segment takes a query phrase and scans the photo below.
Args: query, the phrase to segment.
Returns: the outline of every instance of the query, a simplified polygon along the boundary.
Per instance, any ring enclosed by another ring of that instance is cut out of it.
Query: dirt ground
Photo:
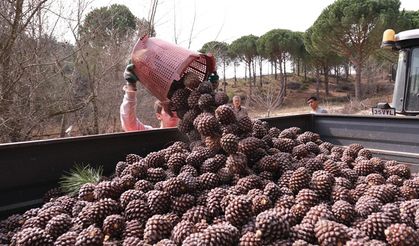
[[[337,85],[334,78],[330,78],[329,85],[329,95],[326,96],[324,90],[324,84],[322,81],[320,88],[320,106],[326,109],[332,114],[344,114],[367,115],[371,114],[371,108],[375,106],[380,102],[387,102],[391,103],[394,84],[381,79],[377,79],[368,86],[364,80],[362,84],[362,90],[364,94],[363,99],[358,102],[354,99],[353,90],[344,90],[345,87],[353,86],[352,79],[348,81],[339,81]],[[305,84],[301,89],[288,89],[286,97],[282,105],[271,111],[269,117],[309,113],[310,109],[306,103],[306,99],[311,96],[316,95],[316,83],[312,79],[308,82],[302,82],[303,78],[299,77],[289,77],[287,81]],[[227,88],[228,95],[240,95],[246,98],[247,88],[245,80],[237,82],[238,86]],[[267,110],[256,105],[248,105],[249,116],[257,118],[268,117]],[[273,78],[268,78],[270,84]],[[228,81],[229,86],[233,81]]]

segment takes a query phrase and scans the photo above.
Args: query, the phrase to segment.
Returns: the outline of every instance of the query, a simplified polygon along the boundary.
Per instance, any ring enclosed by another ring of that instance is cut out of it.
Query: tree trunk
[[[256,65],[255,58],[252,63],[253,67],[252,70],[253,68],[253,82],[256,87]]]
[[[270,65],[271,63],[271,73],[270,71],[269,75],[273,75],[274,73],[274,64],[271,60]]]
[[[251,71],[251,61],[249,61],[248,64],[249,74],[249,78],[248,82],[249,86],[249,95],[251,98],[252,94],[252,86]]]
[[[390,64],[389,71],[388,75],[389,73],[388,79],[390,83],[392,82],[393,72],[393,64]]]
[[[325,66],[324,69],[325,86],[325,90],[326,96],[329,96],[329,67]]]
[[[346,80],[348,80],[350,71],[349,70],[350,66],[348,62],[347,64],[344,65],[345,77]]]
[[[224,58],[223,61],[223,84],[224,92],[226,92],[226,84],[227,86],[226,79],[225,71],[226,69],[226,62]]]
[[[246,82],[247,80],[247,72],[248,66],[246,62],[245,71],[245,75],[244,78]]]
[[[274,107],[277,107],[282,104],[283,101],[285,96],[285,81],[283,76],[281,74],[281,88],[279,92],[280,94],[277,96],[280,98],[278,103],[277,106]]]
[[[318,68],[316,68],[316,95],[319,99],[320,91],[320,69]]]
[[[356,72],[355,89],[355,97],[358,102],[360,100],[362,96],[361,91],[361,78],[362,68],[360,64],[354,64],[355,66]]]
[[[236,69],[236,65],[237,65],[235,61],[233,62],[234,72],[234,86],[237,87],[237,78],[236,71],[237,73]]]
[[[67,133],[65,133],[67,121],[67,114],[63,114],[61,119],[60,130],[60,138],[66,137],[65,136],[65,134]]]
[[[336,83],[336,85],[338,85],[339,79],[339,66],[336,66],[335,69]]]
[[[367,77],[367,95],[371,95],[372,91],[372,81],[373,69],[373,65],[369,64],[367,64],[367,71],[366,69],[367,75],[366,73]]]
[[[259,72],[260,76],[259,77],[260,83],[260,87],[264,86],[263,85],[262,78],[262,59],[260,59],[259,62]]]
[[[10,75],[10,54],[1,62],[1,66],[3,70],[1,79],[0,84],[0,111],[1,119],[0,123],[5,125],[7,127],[0,127],[0,133],[1,138],[0,138],[3,142],[7,142],[11,141],[12,137],[12,132],[7,128],[15,128],[13,125],[13,121],[11,113],[11,107],[13,103],[14,91],[12,87]]]
[[[299,78],[300,74],[301,65],[300,62],[301,64],[301,60],[299,57],[297,60],[297,75]]]
[[[283,72],[284,70],[284,96],[288,95],[287,94],[287,78],[286,65],[286,61],[284,56],[283,66],[284,66],[283,70],[284,68]]]
[[[304,81],[307,81],[307,66],[305,63],[303,68],[304,70]]]
[[[274,72],[275,70],[274,74],[275,76],[274,77],[276,81],[278,78],[277,64],[278,66],[277,61],[276,59],[274,62]]]
[[[97,94],[94,88],[92,88],[93,98],[91,102],[93,107],[93,134],[99,134],[99,113],[97,101]]]
[[[283,70],[282,63],[282,59],[279,59],[279,71],[280,79],[284,78],[283,77]]]

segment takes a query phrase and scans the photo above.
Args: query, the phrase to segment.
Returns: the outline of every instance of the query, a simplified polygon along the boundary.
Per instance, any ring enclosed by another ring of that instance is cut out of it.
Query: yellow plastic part
[[[383,39],[382,41],[384,42],[393,41],[394,43],[395,39],[395,31],[392,29],[388,29],[384,31],[383,35]]]
[[[383,36],[381,47],[382,48],[390,48],[390,49],[394,47],[395,43],[395,31],[392,29],[388,29],[384,31]]]

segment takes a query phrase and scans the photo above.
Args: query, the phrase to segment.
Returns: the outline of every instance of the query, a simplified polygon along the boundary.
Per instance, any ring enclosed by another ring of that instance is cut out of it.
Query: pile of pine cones
[[[178,129],[189,136],[190,143],[176,142],[169,147],[142,157],[135,154],[127,154],[126,160],[118,162],[113,176],[96,184],[86,184],[81,187],[77,196],[63,196],[52,198],[41,207],[29,210],[20,215],[13,215],[0,223],[0,244],[21,245],[155,245],[159,246],[228,245],[256,246],[269,245],[419,245],[419,176],[411,173],[408,166],[394,161],[385,161],[372,156],[370,151],[357,144],[344,147],[322,141],[318,134],[294,127],[282,130],[269,126],[261,120],[252,120],[248,117],[237,118],[231,108],[226,105],[228,98],[223,92],[215,92],[209,82],[198,83],[192,77],[185,80],[185,87],[177,89],[171,96],[171,107],[182,119]]]

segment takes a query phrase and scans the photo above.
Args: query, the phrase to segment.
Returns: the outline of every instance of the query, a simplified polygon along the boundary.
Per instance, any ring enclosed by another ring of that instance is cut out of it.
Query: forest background
[[[123,71],[127,63],[132,48],[137,39],[145,34],[156,36],[155,17],[160,5],[158,0],[151,0],[147,16],[137,17],[123,3],[90,9],[92,2],[79,0],[67,8],[64,0],[6,0],[0,2],[0,143],[50,138],[120,132],[119,107],[122,100]],[[294,113],[309,112],[304,98],[316,94],[331,113],[358,113],[368,109],[379,101],[390,101],[394,83],[390,80],[398,54],[379,49],[383,30],[391,28],[398,32],[419,27],[419,10],[403,10],[399,0],[337,0],[324,9],[311,26],[304,32],[282,29],[280,25],[259,36],[246,33],[230,42],[209,39],[197,51],[213,53],[217,60],[217,67],[220,78],[220,89],[226,91],[229,96],[240,95],[254,118]],[[155,99],[144,88],[140,87],[137,113],[144,122],[157,127],[158,123],[151,109]],[[186,41],[179,43],[180,37],[174,32],[173,42],[190,49],[196,35],[197,23],[199,17],[195,14],[186,33]],[[64,30],[57,23],[66,23],[66,35],[71,37],[71,42],[62,39],[56,35]],[[228,69],[233,70],[231,74],[226,73]]]

